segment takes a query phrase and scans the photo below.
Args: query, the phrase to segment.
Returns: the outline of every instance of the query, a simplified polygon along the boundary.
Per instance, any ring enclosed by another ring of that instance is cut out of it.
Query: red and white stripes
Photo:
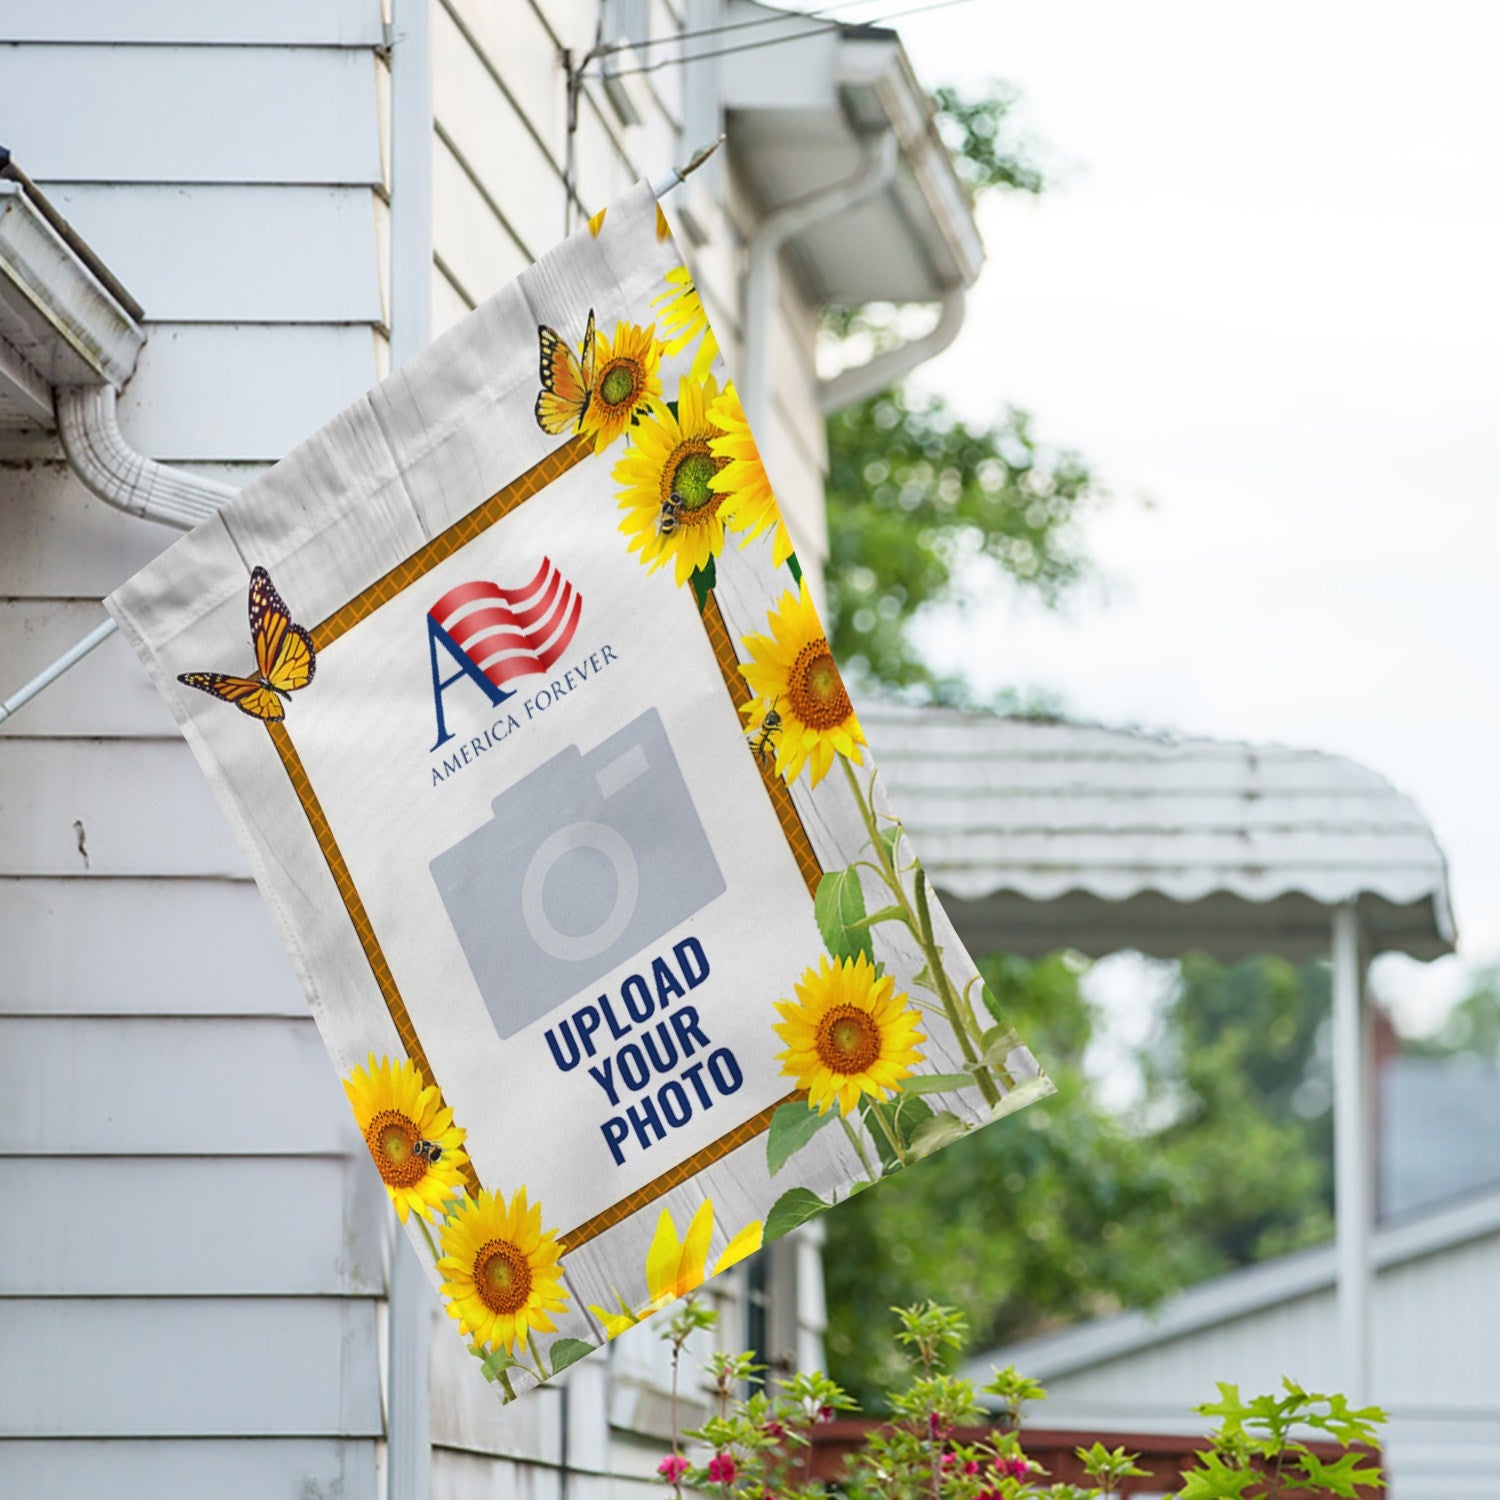
[[[550,670],[572,640],[581,616],[582,597],[545,556],[533,580],[518,589],[504,589],[489,581],[466,582],[448,591],[430,608],[429,615],[491,682],[498,687],[516,678]]]

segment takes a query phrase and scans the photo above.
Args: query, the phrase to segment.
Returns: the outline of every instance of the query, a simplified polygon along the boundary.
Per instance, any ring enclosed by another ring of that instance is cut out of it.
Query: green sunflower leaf
[[[802,576],[802,569],[794,551],[787,557],[787,565],[792,574],[795,583],[800,587]]]
[[[987,984],[981,981],[981,997],[985,1007],[993,1018],[1002,1025],[1008,1026],[1008,1020],[1001,1008],[999,1001]]]
[[[861,954],[873,963],[873,947],[869,931],[857,925],[868,916],[857,869],[849,868],[825,872],[820,880],[815,897],[815,919],[830,955],[837,960],[849,959]]]
[[[492,1382],[498,1379],[501,1374],[518,1364],[516,1358],[503,1346],[486,1353],[482,1345],[476,1343],[469,1346],[469,1351],[482,1360],[481,1369],[485,1379]]]
[[[913,1131],[910,1143],[911,1152],[918,1158],[927,1156],[965,1135],[969,1128],[962,1119],[950,1113],[944,1112],[935,1114]]]
[[[884,1170],[889,1173],[901,1165],[888,1135],[893,1134],[899,1139],[904,1150],[910,1149],[915,1132],[934,1115],[931,1107],[909,1090],[905,1090],[890,1100],[877,1101],[868,1097],[861,1100],[860,1108],[866,1119],[867,1133],[876,1146]],[[877,1113],[889,1129],[883,1129],[870,1117]]]
[[[835,1118],[834,1110],[820,1113],[804,1101],[794,1101],[781,1105],[773,1114],[767,1136],[767,1161],[770,1174],[776,1175],[790,1158],[808,1144],[816,1133]]]
[[[552,1374],[556,1374],[590,1354],[594,1352],[595,1346],[581,1339],[566,1337],[554,1340],[548,1352]]]
[[[830,1206],[805,1187],[792,1188],[776,1200],[765,1220],[762,1243],[769,1243],[787,1234]]]
[[[703,566],[694,570],[690,579],[700,613],[705,609],[709,594],[716,585],[716,559],[711,555]]]
[[[903,1081],[900,1087],[903,1094],[916,1095],[948,1092],[974,1086],[974,1079],[971,1073],[939,1074],[915,1075]]]
[[[900,842],[904,835],[904,827],[897,822],[879,831],[879,836],[888,858],[893,868],[898,868],[898,850]]]

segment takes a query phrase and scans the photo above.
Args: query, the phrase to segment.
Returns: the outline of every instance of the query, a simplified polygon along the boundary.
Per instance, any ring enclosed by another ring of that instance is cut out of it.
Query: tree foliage
[[[825,1269],[829,1290],[828,1361],[839,1380],[863,1394],[891,1377],[889,1351],[878,1335],[884,1310],[936,1288],[967,1312],[982,1348],[1075,1320],[1154,1303],[1182,1286],[1265,1256],[1323,1239],[1330,1233],[1328,1100],[1318,1084],[1326,1064],[1317,1045],[1328,1015],[1328,977],[1323,965],[1301,970],[1269,958],[1224,969],[1199,956],[1184,962],[1180,984],[1140,1060],[1144,1091],[1140,1104],[1122,1118],[1099,1106],[1083,1066],[1102,1019],[1080,984],[1085,962],[1063,954],[1032,963],[1001,955],[981,963],[989,986],[1057,1084],[1058,1094],[1008,1121],[965,1137],[921,1166],[860,1195],[829,1217]]]
[[[1038,442],[1030,416],[1015,406],[1000,407],[991,421],[966,420],[943,397],[897,386],[837,413],[828,422],[830,470],[826,493],[830,548],[827,576],[831,640],[840,659],[855,677],[877,686],[950,701],[968,696],[961,678],[936,674],[912,643],[912,625],[923,613],[947,606],[963,609],[998,586],[1017,588],[1052,606],[1087,568],[1078,518],[1101,491],[1083,458]],[[976,195],[996,189],[1038,193],[1044,176],[1012,124],[1017,92],[998,82],[978,97],[943,88],[934,95],[938,121],[961,175]],[[831,342],[858,345],[865,356],[899,341],[900,308],[833,309],[825,326]]]
[[[1078,517],[1096,493],[1091,471],[1075,454],[1050,452],[1036,442],[1028,415],[1013,408],[995,425],[966,423],[940,395],[916,395],[898,387],[837,414],[829,422],[830,469],[826,493],[831,550],[827,581],[834,651],[857,677],[896,689],[919,688],[946,699],[963,696],[959,683],[936,675],[912,642],[911,624],[922,612],[944,604],[965,608],[975,600],[978,563],[1051,605],[1086,568]]]

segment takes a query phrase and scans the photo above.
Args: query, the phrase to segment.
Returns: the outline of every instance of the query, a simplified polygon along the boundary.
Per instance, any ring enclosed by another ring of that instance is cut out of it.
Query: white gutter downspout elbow
[[[130,514],[187,531],[207,518],[236,493],[233,488],[157,462],[131,448],[119,429],[116,408],[117,393],[112,385],[58,387],[55,393],[56,423],[70,468],[91,492],[111,506]]]
[[[886,189],[894,179],[899,151],[895,130],[885,129],[866,144],[862,166],[850,179],[782,206],[765,217],[751,236],[747,252],[742,399],[750,429],[759,435],[763,450],[768,438],[771,406],[769,374],[770,338],[778,299],[780,250],[791,238],[819,223],[852,210]]]
[[[951,345],[963,325],[966,309],[966,291],[962,286],[950,288],[942,297],[938,321],[931,332],[877,355],[868,361],[841,372],[819,384],[819,406],[825,417],[862,401],[896,384],[918,366],[942,352]]]

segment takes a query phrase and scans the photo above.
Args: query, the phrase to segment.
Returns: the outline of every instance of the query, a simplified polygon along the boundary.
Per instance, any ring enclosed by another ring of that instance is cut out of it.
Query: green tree
[[[963,609],[998,584],[1011,585],[1053,605],[1088,568],[1078,521],[1102,492],[1084,459],[1038,442],[1028,414],[1006,406],[988,423],[963,419],[943,397],[897,386],[835,414],[828,423],[830,470],[825,494],[831,546],[827,574],[830,638],[840,660],[857,680],[945,701],[962,701],[970,695],[961,677],[936,674],[912,644],[911,627],[920,614],[945,606]],[[940,88],[934,97],[939,127],[954,153],[958,171],[976,195],[998,190],[1037,194],[1045,185],[1032,148],[1014,129],[1017,95],[1008,85],[994,83],[977,98]],[[904,310],[889,307],[833,310],[826,324],[828,339],[877,350],[897,341]]]
[[[864,1396],[891,1377],[890,1353],[878,1335],[886,1308],[936,1293],[966,1310],[981,1349],[1075,1320],[1154,1303],[1174,1290],[1236,1266],[1323,1239],[1331,1233],[1326,1063],[1318,1043],[1327,1021],[1329,986],[1325,965],[1297,969],[1276,959],[1258,959],[1227,969],[1199,956],[1184,961],[1178,985],[1140,1059],[1143,1098],[1123,1117],[1100,1107],[1083,1065],[1101,1019],[1080,985],[1086,962],[1063,954],[1033,963],[995,954],[980,964],[996,1002],[1031,1045],[1058,1086],[1058,1095],[1005,1122],[965,1137],[920,1166],[859,1195],[828,1219],[829,1365],[843,1383]]]

